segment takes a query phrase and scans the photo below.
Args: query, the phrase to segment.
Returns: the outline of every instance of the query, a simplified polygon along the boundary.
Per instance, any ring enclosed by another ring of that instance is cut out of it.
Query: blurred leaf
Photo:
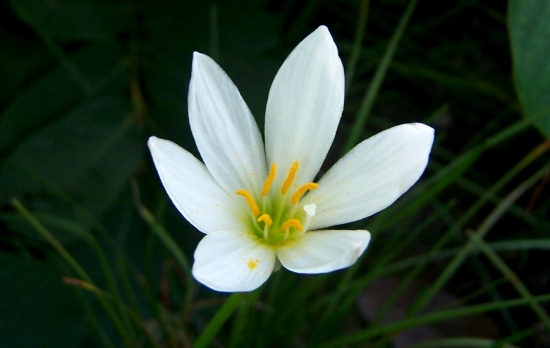
[[[550,57],[550,2],[546,1],[520,0],[510,0],[508,8],[508,21],[513,62],[515,85],[524,111],[527,117],[536,117],[535,122],[536,127],[548,138],[550,138],[550,61],[547,57]]]
[[[63,64],[56,66],[52,71],[36,80],[30,87],[6,108],[0,119],[0,152],[10,152],[10,148],[16,145],[27,137],[33,132],[58,119],[85,99],[92,97],[98,93],[121,92],[125,82],[124,67],[121,63],[123,58],[121,52],[113,46],[107,45],[95,45],[86,47],[76,52],[69,60],[70,66]]]
[[[38,73],[48,65],[52,63],[52,56],[43,45],[40,45],[36,38],[25,33],[17,32],[18,26],[0,19],[0,76],[2,76],[2,83],[0,83],[0,105],[2,107],[18,93],[23,86],[26,80]],[[0,11],[8,9],[7,4],[5,7],[0,4]]]
[[[5,347],[77,347],[85,334],[85,322],[83,312],[73,289],[62,283],[62,274],[54,263],[47,261],[39,262],[28,257],[0,254],[0,284],[9,285],[3,287],[0,299],[0,346]]]
[[[39,33],[47,37],[63,40],[106,40],[111,39],[125,28],[131,20],[130,7],[109,2],[62,0],[10,0],[11,5],[16,14]]]
[[[89,211],[97,218],[108,210],[123,188],[127,186],[129,180],[141,162],[145,146],[145,141],[133,125],[124,100],[113,97],[100,97],[81,104],[56,123],[41,130],[18,147],[8,158],[6,164],[0,171],[0,181],[10,183],[0,194],[1,199],[6,200],[12,197],[27,198],[27,204],[32,211],[77,220],[82,217],[72,203],[64,197],[67,193]]]

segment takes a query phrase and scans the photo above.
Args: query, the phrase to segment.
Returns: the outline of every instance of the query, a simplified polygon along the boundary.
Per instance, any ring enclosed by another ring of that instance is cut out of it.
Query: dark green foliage
[[[151,135],[169,139],[197,154],[187,120],[187,93],[193,50],[211,55],[234,81],[261,126],[269,87],[278,67],[293,47],[320,24],[328,25],[335,39],[349,79],[345,108],[336,140],[322,171],[327,170],[343,150],[368,89],[408,1],[220,1],[216,3],[179,0],[13,0],[0,2],[0,285],[0,347],[85,347],[104,344],[135,346],[184,346],[198,337],[221,304],[219,296],[197,285],[185,270],[201,234],[191,227],[170,203],[152,165],[145,141]],[[419,310],[427,293],[438,295],[442,288],[475,312],[483,312],[484,304],[496,311],[489,319],[498,326],[505,341],[509,336],[530,347],[545,337],[536,332],[546,321],[538,308],[523,306],[529,297],[515,288],[517,278],[535,295],[549,294],[550,270],[547,262],[549,218],[548,179],[541,170],[547,163],[550,111],[550,10],[549,1],[503,1],[466,0],[455,2],[419,2],[388,66],[364,127],[356,132],[360,140],[399,123],[424,122],[436,128],[436,144],[424,179],[390,209],[352,227],[370,229],[374,238],[364,257],[350,270],[312,277],[278,271],[263,287],[246,298],[215,339],[223,346],[311,346],[365,343],[359,337],[369,337],[367,346],[390,347],[393,331],[379,321],[362,318],[356,300],[371,282],[387,276],[395,277],[401,288],[387,290],[392,296],[401,292],[413,297]],[[76,283],[64,284],[63,277],[78,277],[37,230],[13,208],[15,198],[45,226],[85,270],[106,299],[129,335],[123,336],[92,290]],[[488,227],[486,240],[474,245],[469,235],[484,229],[487,218],[510,200],[505,197],[534,173],[540,174],[528,190]],[[367,18],[363,40],[354,46],[358,19]],[[500,301],[522,298],[522,309],[498,308]],[[504,261],[483,256],[480,245],[495,251]],[[421,283],[429,291],[412,293],[408,285]],[[413,310],[400,330],[415,326]],[[110,284],[101,261],[107,262],[115,284]],[[391,296],[382,299],[391,312]],[[163,240],[157,237],[168,230],[171,237]],[[166,243],[181,251],[177,258]]]

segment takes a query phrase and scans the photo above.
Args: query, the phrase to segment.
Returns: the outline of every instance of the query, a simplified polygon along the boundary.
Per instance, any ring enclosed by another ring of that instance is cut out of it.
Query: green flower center
[[[251,229],[257,236],[270,244],[280,244],[307,231],[311,219],[315,214],[316,207],[315,204],[308,204],[299,209],[299,201],[307,192],[318,188],[318,184],[311,182],[302,185],[292,193],[290,190],[299,168],[299,164],[297,160],[292,165],[286,178],[279,190],[272,190],[272,185],[276,177],[277,167],[274,162],[271,166],[270,171],[264,183],[258,205],[251,193],[245,189],[237,190],[235,193],[244,197],[249,207],[249,211],[251,218]]]

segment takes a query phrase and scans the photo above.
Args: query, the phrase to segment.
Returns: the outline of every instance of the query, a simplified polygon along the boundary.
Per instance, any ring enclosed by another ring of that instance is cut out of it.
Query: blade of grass
[[[95,310],[90,304],[89,300],[82,291],[76,291],[77,296],[79,300],[80,304],[84,310],[85,316],[88,321],[95,332],[99,338],[101,342],[103,347],[114,348],[118,347],[112,342],[110,337],[107,335],[106,331],[102,328]]]
[[[212,341],[223,325],[229,318],[238,306],[242,303],[244,294],[242,293],[232,293],[229,297],[224,303],[211,320],[194,343],[192,348],[202,348],[209,347]]]
[[[371,268],[376,269],[382,267],[394,257],[404,248],[408,246],[410,242],[414,241],[418,237],[420,233],[426,229],[442,214],[443,210],[441,208],[439,211],[432,215],[427,219],[417,228],[405,237],[400,235],[396,239],[400,241],[397,245],[394,243],[387,243],[392,245],[391,250],[385,250],[381,252],[382,258],[376,260],[376,264]],[[342,298],[350,288],[350,284],[352,277],[361,263],[359,262],[347,271],[343,279],[333,294],[325,312],[325,317],[331,316],[334,317],[338,317],[334,313],[337,307],[343,307],[341,300]],[[419,268],[416,273],[412,272],[407,273],[407,277],[403,281],[401,285],[393,292],[391,297],[383,308],[379,311],[378,316],[382,316],[398,297],[406,290],[410,283],[414,280],[421,269]],[[452,203],[450,203],[445,207],[448,209]],[[340,320],[340,318],[335,320]]]
[[[479,233],[475,232],[470,234],[470,237],[477,248],[479,248],[498,270],[505,276],[520,295],[527,299],[531,299],[534,297],[523,283],[516,275],[494,251],[493,249],[482,240]],[[535,313],[547,328],[550,332],[550,318],[544,309],[536,302],[532,302],[530,305]]]
[[[151,229],[173,256],[180,267],[185,272],[186,276],[191,276],[191,268],[183,252],[176,242],[158,221],[154,215],[144,206],[140,206],[138,211],[143,220],[148,224]]]
[[[536,296],[530,299],[523,298],[508,300],[498,303],[487,303],[448,310],[434,312],[424,315],[404,319],[398,322],[385,325],[370,327],[366,329],[325,343],[319,346],[321,348],[330,348],[343,346],[361,342],[364,343],[369,339],[382,334],[398,332],[411,328],[452,319],[468,316],[476,315],[493,311],[498,310],[504,307],[510,308],[527,305],[533,302],[545,302],[550,301],[550,294]]]
[[[250,317],[252,304],[254,304],[259,297],[261,293],[262,287],[250,293],[243,298],[242,304],[237,313],[236,312],[236,317],[232,324],[232,329],[230,342],[228,347],[232,347],[236,348],[241,346],[242,339],[246,336],[246,328],[251,326],[250,323]]]
[[[168,250],[175,259],[179,266],[183,271],[187,279],[192,279],[191,268],[183,252],[176,242],[148,209],[140,205],[138,208],[138,212],[143,219],[149,226],[151,230]],[[185,316],[185,314],[190,307],[194,294],[195,286],[193,284],[187,288],[182,307],[182,315]]]
[[[13,169],[18,170],[21,174],[34,181],[55,197],[59,199],[70,207],[75,211],[77,216],[81,218],[92,227],[96,229],[107,242],[117,251],[119,256],[123,257],[124,253],[99,220],[86,208],[79,202],[61,188],[37,174],[14,164],[8,163]],[[133,328],[129,317],[123,308],[125,307],[116,284],[115,277],[104,252],[97,241],[91,233],[87,233],[85,239],[94,249],[98,257],[109,292],[115,299],[114,303],[118,308],[118,313],[121,314],[123,322],[131,334],[133,334]],[[123,135],[123,130],[127,128],[129,124],[127,119],[107,141],[108,144],[114,144],[118,136]],[[99,150],[96,150],[94,158],[99,158]],[[109,146],[105,145],[101,147],[105,151]],[[131,267],[131,263],[127,264]]]
[[[449,338],[426,342],[422,342],[421,344],[416,344],[409,347],[410,348],[428,348],[451,347],[465,347],[463,348],[471,347],[482,348],[486,347],[488,348],[493,347],[496,343],[494,340],[481,338],[476,338],[462,337],[460,338]],[[504,344],[499,347],[506,348],[518,348],[520,347],[509,344]]]
[[[411,314],[416,313],[426,306],[429,302],[443,287],[474,248],[474,243],[471,238],[459,251],[453,259],[436,280],[432,286],[415,302],[410,311]],[[524,193],[546,174],[548,168],[545,167],[537,172],[513,190],[493,211],[482,223],[477,230],[477,233],[480,238],[484,238],[487,233],[496,222],[520,196]]]
[[[473,271],[480,279],[482,284],[489,284],[492,282],[492,278],[489,272],[485,263],[481,262],[480,255],[472,253],[470,256],[470,267]],[[519,330],[519,326],[516,321],[516,317],[511,314],[506,308],[501,310],[500,315],[502,319],[506,324],[509,332],[516,332]],[[498,302],[502,301],[505,297],[501,295],[498,288],[494,287],[489,287],[487,294],[492,302]],[[468,303],[468,299],[460,298],[464,303]],[[508,279],[504,278],[502,279],[508,284]],[[470,293],[468,297],[470,297]]]
[[[357,143],[376,99],[389,66],[396,51],[410,19],[419,0],[411,0],[408,5],[397,27],[376,70],[368,89],[362,101],[352,127],[348,136],[347,141],[341,152],[346,153]]]
[[[17,210],[50,244],[58,253],[62,258],[71,268],[74,272],[88,284],[92,285],[94,289],[97,288],[89,276],[80,265],[63,246],[17,199],[12,199],[12,204]],[[101,292],[93,292],[96,296],[108,314],[118,332],[126,343],[130,345],[129,338],[132,334],[126,331],[129,329],[127,329],[107,300],[102,294]]]
[[[373,320],[374,324],[375,323],[379,322],[387,313],[395,303],[419,276],[425,270],[424,263],[422,263],[422,266],[415,267],[414,269],[407,273],[397,288],[392,291],[392,293],[377,314]],[[409,244],[405,242],[398,245],[396,249],[400,250]],[[417,236],[417,233],[412,234]],[[434,218],[437,214],[434,214]]]
[[[538,250],[550,250],[550,239],[532,239],[528,240],[514,240],[500,241],[488,243],[494,251],[515,251]],[[429,254],[424,254],[422,255],[414,256],[397,262],[390,265],[381,270],[379,274],[383,276],[403,271],[417,264]],[[430,256],[430,260],[440,260],[451,257],[457,254],[460,248],[451,248],[439,251]],[[476,250],[472,250],[472,253],[479,253],[480,251]]]
[[[516,332],[515,332],[511,335],[505,338],[503,338],[496,342],[495,343],[491,348],[499,348],[504,346],[509,343],[514,342],[520,342],[525,339],[531,337],[538,331],[536,328],[532,327],[527,329],[526,329]]]
[[[549,150],[549,145],[547,140],[536,147],[526,156],[510,170],[494,185],[484,192],[484,193],[461,217],[454,225],[449,232],[453,233],[458,233],[464,226],[483,206],[494,195],[524,169]]]
[[[115,300],[112,295],[99,288],[95,285],[91,283],[76,278],[64,277],[63,281],[66,285],[73,286],[80,288],[89,292],[93,294],[97,297],[103,297],[108,300],[112,302]],[[154,340],[150,333],[145,326],[141,316],[138,313],[131,311],[127,306],[122,309],[127,312],[129,317],[133,320],[137,327],[141,329],[144,335],[151,344],[156,345]],[[139,342],[136,338],[133,342],[127,340],[126,345],[132,347]]]
[[[436,255],[438,250],[442,247],[455,235],[460,232],[463,227],[484,205],[489,199],[521,171],[547,151],[548,147],[544,142],[532,151],[521,161],[509,171],[496,183],[485,192],[460,218],[436,243],[428,254],[418,259],[419,260],[414,269],[409,272],[406,280],[410,281],[414,280],[414,277],[427,267],[428,262]],[[404,282],[402,286],[398,290],[403,291],[406,287],[407,282]]]
[[[506,105],[510,103],[510,101],[514,99],[499,87],[494,85],[487,81],[478,79],[461,76],[457,76],[426,68],[410,66],[397,62],[392,62],[390,69],[400,74],[407,76],[413,79],[425,79],[435,81],[439,85],[446,85],[456,89],[462,89],[489,96]],[[519,105],[515,104],[513,108],[518,109]]]
[[[354,75],[355,70],[360,54],[368,16],[369,0],[361,0],[359,6],[359,16],[356,29],[354,42],[353,43],[349,59],[347,64],[345,78],[346,78],[345,85],[346,93],[349,89],[349,87]]]
[[[149,226],[151,229],[171,253],[176,260],[183,271],[185,272],[186,276],[191,277],[191,268],[182,250],[162,225],[151,212],[151,211],[142,204],[140,199],[139,190],[136,181],[132,181],[132,192],[135,206],[138,212],[143,219]]]

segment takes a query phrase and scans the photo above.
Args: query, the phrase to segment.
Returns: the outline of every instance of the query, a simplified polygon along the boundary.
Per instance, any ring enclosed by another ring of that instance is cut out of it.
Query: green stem
[[[11,200],[12,204],[17,210],[52,246],[64,260],[73,270],[88,286],[85,287],[92,292],[97,297],[111,319],[117,330],[126,343],[129,344],[128,339],[130,336],[121,320],[120,319],[105,297],[104,291],[95,291],[97,288],[89,276],[80,265],[54,236],[15,198]]]
[[[347,141],[343,149],[344,153],[350,150],[357,142],[362,132],[364,126],[370,113],[370,111],[375,101],[393,57],[414,10],[419,0],[411,0],[397,27],[379,64],[367,91],[360,106],[355,120],[347,139]]]
[[[177,244],[167,231],[163,227],[158,221],[152,213],[143,205],[138,206],[138,211],[141,216],[164,245],[171,253],[187,276],[191,276],[191,268],[184,254]]]
[[[466,316],[470,316],[484,313],[501,309],[505,307],[510,308],[529,304],[533,302],[543,302],[550,301],[550,294],[547,294],[527,299],[523,298],[504,301],[497,303],[488,303],[449,310],[439,311],[416,317],[407,318],[390,324],[370,327],[365,330],[339,338],[320,346],[322,348],[328,348],[346,346],[351,344],[360,342],[364,343],[369,339],[382,334],[400,332],[410,328],[416,327]]]
[[[513,190],[493,211],[480,225],[476,232],[479,238],[484,238],[487,233],[498,220],[521,195],[545,175],[547,168],[543,168]],[[410,312],[411,314],[419,311],[437,294],[459,267],[474,248],[475,242],[471,238],[456,255],[450,263],[441,274],[435,282],[414,305]]]
[[[346,92],[348,91],[355,71],[360,54],[368,16],[369,0],[361,0],[360,5],[359,13],[359,17],[356,30],[355,37],[349,59],[346,69],[346,75],[345,88]]]
[[[123,253],[118,245],[114,242],[109,233],[95,217],[79,202],[61,188],[51,182],[24,168],[12,163],[13,168],[43,187],[46,190],[76,211],[77,215],[83,219],[97,230],[107,242],[123,255]],[[90,233],[79,233],[78,236],[81,237],[92,246],[98,258],[105,277],[106,287],[114,298],[113,303],[117,306],[118,312],[122,317],[123,322],[126,326],[128,332],[135,340],[134,331],[129,318],[124,309],[124,304],[119,293],[116,283],[115,277],[105,254],[95,237]],[[95,153],[92,157],[95,161],[106,151],[116,143],[117,139],[124,134],[124,131],[129,127],[130,123],[124,122],[106,141]],[[34,219],[42,226],[36,218],[32,217]]]
[[[216,313],[212,319],[208,324],[201,334],[193,344],[193,348],[203,348],[208,347],[210,343],[214,338],[224,324],[235,310],[241,303],[243,299],[244,293],[233,293],[224,303],[220,309]]]
[[[138,209],[139,213],[162,243],[167,248],[183,271],[187,279],[191,280],[192,278],[191,268],[183,252],[176,242],[158,221],[152,213],[148,209],[141,205],[138,205]],[[186,295],[185,295],[182,308],[183,308],[182,313],[185,313],[191,304],[194,293],[194,286],[189,286],[186,290]]]
[[[489,245],[482,240],[478,233],[472,233],[470,236],[475,244],[487,257],[493,264],[510,282],[524,298],[532,300],[533,296],[524,284]],[[548,329],[550,331],[550,318],[546,312],[538,303],[533,301],[530,305],[535,313]]]

